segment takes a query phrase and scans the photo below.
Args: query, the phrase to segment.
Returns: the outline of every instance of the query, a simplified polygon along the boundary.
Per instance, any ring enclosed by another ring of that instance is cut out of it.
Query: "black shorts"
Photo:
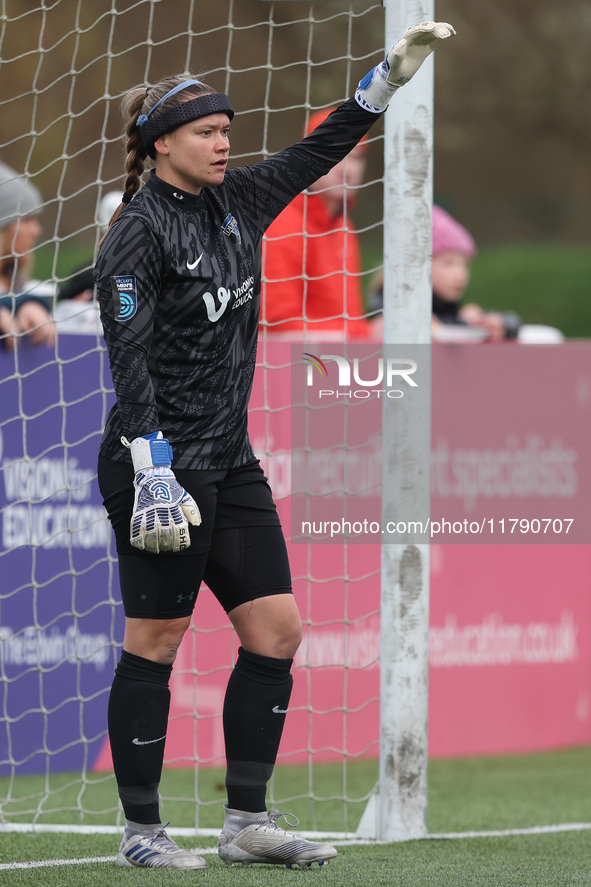
[[[181,552],[154,554],[136,549],[130,543],[130,523],[135,496],[133,466],[128,463],[118,463],[99,456],[98,477],[103,501],[114,530],[118,556],[121,593],[126,616],[136,618],[171,619],[192,615],[202,580],[209,586],[227,613],[241,604],[260,597],[291,592],[291,577],[286,547],[280,522],[269,485],[258,462],[228,470],[174,470],[177,480],[194,498],[201,512],[202,524],[198,527],[190,526],[191,547]]]

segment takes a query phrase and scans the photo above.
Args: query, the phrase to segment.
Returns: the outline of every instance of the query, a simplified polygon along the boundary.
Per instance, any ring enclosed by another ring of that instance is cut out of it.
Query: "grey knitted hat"
[[[38,189],[29,182],[26,177],[18,173],[8,165],[0,161],[0,230],[5,229],[19,218],[40,213],[43,205],[43,199]]]

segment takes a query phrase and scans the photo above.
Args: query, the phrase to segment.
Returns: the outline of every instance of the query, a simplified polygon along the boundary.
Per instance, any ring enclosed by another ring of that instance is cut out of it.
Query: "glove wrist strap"
[[[388,82],[381,66],[378,66],[368,73],[360,82],[355,94],[355,98],[358,104],[366,110],[378,114],[386,110],[391,99],[398,87]]]
[[[137,438],[132,441],[130,446],[131,454],[134,470],[136,472],[156,467],[170,467],[172,463],[172,448],[167,439],[161,438],[161,432],[159,432],[160,437],[154,438],[150,436],[147,438],[143,437]]]

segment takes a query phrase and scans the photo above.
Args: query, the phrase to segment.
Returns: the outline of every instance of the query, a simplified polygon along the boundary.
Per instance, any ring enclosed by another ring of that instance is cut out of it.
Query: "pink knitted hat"
[[[432,255],[435,256],[443,252],[453,251],[458,252],[471,259],[476,255],[477,250],[474,240],[468,231],[450,215],[445,210],[434,204],[432,220]]]

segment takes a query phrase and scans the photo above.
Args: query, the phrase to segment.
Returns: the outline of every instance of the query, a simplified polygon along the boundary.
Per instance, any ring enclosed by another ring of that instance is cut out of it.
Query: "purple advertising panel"
[[[92,336],[61,336],[53,348],[19,343],[15,351],[0,350],[0,666],[2,705],[0,716],[0,775],[18,767],[19,773],[78,769],[84,764],[91,766],[105,736],[107,695],[112,679],[117,644],[122,638],[123,620],[118,598],[110,529],[96,480],[97,451],[104,421],[113,398],[105,348]]]

